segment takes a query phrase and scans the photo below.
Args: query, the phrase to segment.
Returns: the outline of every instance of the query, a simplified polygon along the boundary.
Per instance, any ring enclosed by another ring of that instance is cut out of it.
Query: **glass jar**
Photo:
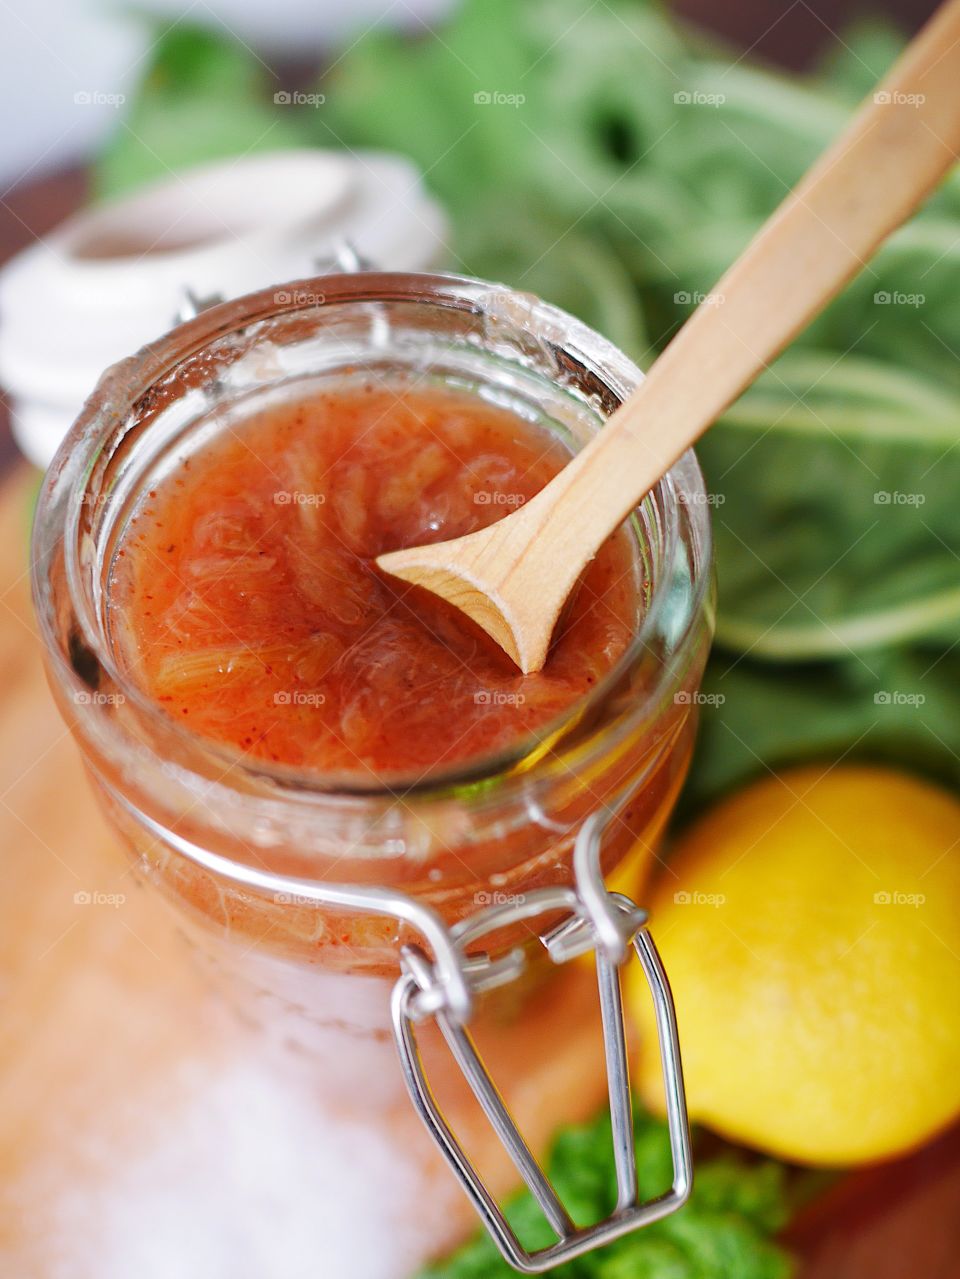
[[[533,298],[495,285],[451,276],[362,272],[309,279],[214,306],[106,372],[54,460],[41,492],[35,528],[34,588],[51,685],[103,803],[142,875],[169,899],[236,1001],[266,1036],[307,1051],[326,1089],[362,1096],[373,1111],[396,1101],[399,1072],[389,1037],[389,997],[403,945],[416,941],[435,951],[436,936],[421,937],[422,916],[395,909],[398,901],[424,905],[441,927],[547,887],[571,884],[574,837],[592,813],[619,806],[603,840],[601,868],[622,883],[638,884],[653,855],[687,768],[695,729],[698,689],[712,626],[709,520],[703,480],[692,453],[682,458],[632,516],[642,597],[636,637],[616,667],[536,745],[532,741],[415,784],[398,777],[376,789],[347,778],[301,774],[200,738],[148,700],[118,661],[118,621],[107,608],[109,574],[136,503],[183,457],[258,407],[313,391],[326,381],[360,377],[446,383],[488,398],[557,433],[576,451],[637,384],[641,374],[619,351],[568,315]],[[520,982],[484,998],[482,1016],[494,1021],[517,1016],[531,991],[544,1003],[549,964],[532,962]],[[518,944],[533,955],[541,925],[517,919],[483,940],[483,950],[495,958]],[[335,893],[344,884],[372,894],[363,908]],[[576,1035],[580,1027],[565,1025],[563,1001],[553,1000],[560,1029]],[[602,1097],[602,1075],[583,1095]]]

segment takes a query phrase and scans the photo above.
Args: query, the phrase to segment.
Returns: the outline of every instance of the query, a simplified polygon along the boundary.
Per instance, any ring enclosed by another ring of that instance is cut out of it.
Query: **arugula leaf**
[[[744,781],[791,764],[838,758],[906,765],[955,788],[960,787],[960,719],[955,712],[960,681],[960,649],[919,645],[879,650],[860,659],[785,663],[761,662],[717,651],[712,658],[702,690],[705,698],[693,763],[681,803],[680,819],[692,818],[705,806]]]
[[[850,98],[861,98],[871,92],[879,79],[889,70],[905,43],[905,34],[887,21],[879,21],[875,18],[859,17],[848,28],[842,41],[831,42],[818,70],[818,79],[825,85],[840,85]]]
[[[550,1271],[560,1279],[724,1279],[786,1279],[792,1268],[788,1255],[771,1239],[787,1222],[789,1214],[785,1168],[771,1161],[750,1162],[730,1152],[698,1160],[694,1189],[689,1202],[676,1213],[610,1245]],[[609,1113],[605,1113],[590,1124],[562,1129],[556,1140],[546,1169],[574,1222],[582,1227],[609,1214],[617,1201]],[[640,1194],[649,1198],[669,1188],[672,1168],[667,1124],[636,1108],[635,1137]],[[508,1279],[514,1273],[498,1254],[491,1240],[485,1235],[474,1238],[449,1259],[424,1269],[419,1279]],[[554,1238],[532,1196],[523,1191],[504,1208],[508,1219],[527,1248],[547,1247]]]
[[[698,452],[716,505],[714,523],[719,585],[718,642],[730,650],[773,660],[848,658],[907,641],[950,636],[960,623],[960,585],[957,574],[957,505],[955,500],[957,409],[954,397],[916,373],[900,371],[875,361],[848,357],[834,377],[835,354],[802,352],[785,355],[702,440]]]

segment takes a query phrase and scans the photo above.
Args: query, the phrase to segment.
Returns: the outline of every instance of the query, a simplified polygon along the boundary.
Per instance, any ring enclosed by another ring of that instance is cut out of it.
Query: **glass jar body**
[[[427,781],[365,790],[346,779],[306,777],[241,757],[190,735],[128,684],[114,658],[106,582],[135,505],[172,463],[258,407],[351,375],[443,381],[508,406],[580,447],[636,383],[639,373],[622,355],[562,312],[502,287],[451,277],[363,273],[310,280],[215,307],[106,374],[54,462],[39,505],[35,549],[35,590],[52,686],[109,815],[143,875],[171,901],[255,1018],[336,1060],[341,1033],[381,1042],[388,1015],[385,993],[404,943],[422,940],[415,925],[371,899],[370,908],[321,903],[298,883],[390,891],[431,908],[446,925],[537,888],[572,882],[572,842],[585,819],[628,793],[604,842],[602,868],[640,882],[681,785],[694,737],[698,686],[710,639],[709,534],[701,475],[692,456],[683,458],[632,517],[644,590],[637,639],[620,664],[545,742]],[[538,954],[534,928],[519,923],[489,940],[494,953],[521,942]],[[285,878],[281,884],[256,882],[257,871]],[[525,987],[541,987],[536,964]],[[498,1005],[516,1005],[515,990]]]

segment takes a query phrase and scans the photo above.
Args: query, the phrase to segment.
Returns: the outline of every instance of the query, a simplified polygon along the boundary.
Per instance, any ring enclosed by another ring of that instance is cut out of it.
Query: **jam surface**
[[[456,610],[424,591],[381,574],[372,560],[383,551],[458,536],[492,523],[535,494],[565,464],[570,454],[548,431],[478,397],[448,388],[347,384],[253,413],[180,461],[144,500],[126,532],[111,578],[110,611],[115,648],[128,677],[191,730],[261,759],[323,773],[413,778],[492,754],[543,733],[618,661],[636,630],[640,597],[633,540],[622,530],[602,547],[572,599],[543,672],[524,677],[493,641]]]

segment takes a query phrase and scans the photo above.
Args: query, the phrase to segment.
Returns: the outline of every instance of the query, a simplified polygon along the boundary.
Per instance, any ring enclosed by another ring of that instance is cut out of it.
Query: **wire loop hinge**
[[[600,869],[599,847],[612,810],[591,816],[578,833],[574,853],[577,888],[544,888],[486,908],[449,929],[449,938],[459,963],[459,977],[471,996],[469,1008],[448,997],[449,963],[445,977],[420,946],[405,946],[401,958],[402,973],[393,990],[391,1017],[405,1082],[418,1114],[460,1182],[506,1261],[521,1273],[538,1274],[674,1212],[687,1200],[692,1184],[692,1160],[674,1004],[662,962],[646,926],[646,914],[627,897],[607,892]],[[584,1227],[575,1224],[515,1123],[467,1028],[473,995],[516,979],[525,967],[526,953],[519,948],[495,959],[484,953],[467,954],[466,947],[508,925],[560,912],[567,917],[539,938],[553,961],[560,964],[593,950],[595,957],[607,1075],[617,1187],[617,1207],[607,1219]],[[552,1245],[531,1253],[522,1244],[445,1119],[427,1079],[415,1027],[427,1018],[435,1019],[447,1047],[517,1171],[557,1239]],[[640,1203],[633,1133],[633,1119],[620,975],[632,951],[645,974],[655,1009],[673,1165],[672,1187],[655,1199]]]

